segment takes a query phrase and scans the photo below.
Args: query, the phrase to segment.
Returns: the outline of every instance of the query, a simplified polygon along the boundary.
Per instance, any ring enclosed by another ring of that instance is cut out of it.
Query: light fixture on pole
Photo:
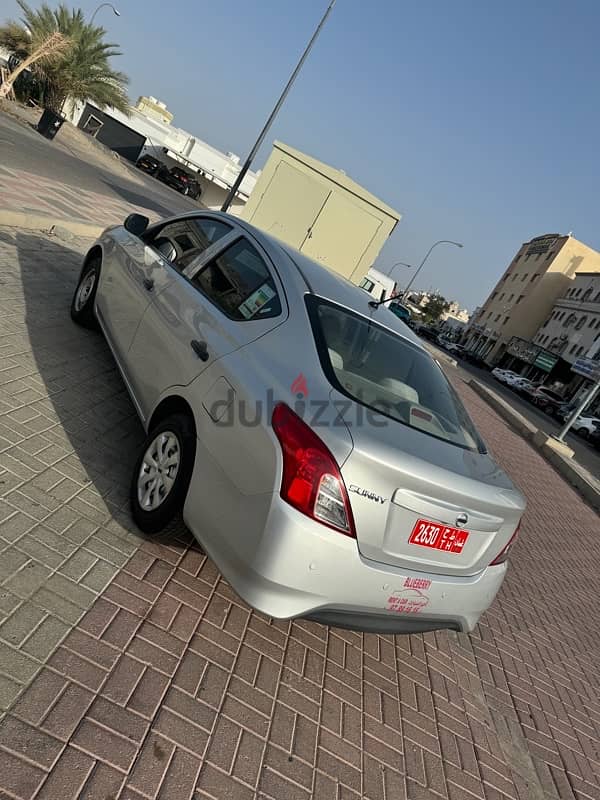
[[[300,59],[270,115],[267,120],[229,192],[225,200],[221,209],[224,212],[228,210],[244,178],[250,167],[254,158],[275,118],[286,98],[311,49],[335,4],[336,0],[331,0],[319,24],[313,34]]]
[[[393,270],[398,266],[404,266],[408,268],[414,268],[414,265],[409,264],[405,262],[400,261],[393,264],[392,265],[387,273],[388,277],[392,274]]]
[[[419,265],[407,286],[403,291],[384,300],[380,301],[372,301],[368,304],[372,307],[376,308],[383,303],[398,299],[403,300],[405,299],[407,294],[429,256],[435,247],[441,244],[450,244],[457,247],[462,248],[464,244],[449,240],[439,240],[432,245]]]
[[[461,248],[463,247],[463,244],[450,240],[439,240],[432,245],[427,252],[425,256],[419,265],[416,271],[412,277],[404,291],[404,296],[405,296],[418,276],[421,270],[424,265],[435,247],[441,244],[449,244]]]
[[[112,10],[115,16],[121,16],[120,12],[119,12],[115,6],[110,3],[106,2],[100,4],[95,10],[90,20],[90,25],[92,25],[94,21],[96,15],[101,8],[106,7],[110,7]]]

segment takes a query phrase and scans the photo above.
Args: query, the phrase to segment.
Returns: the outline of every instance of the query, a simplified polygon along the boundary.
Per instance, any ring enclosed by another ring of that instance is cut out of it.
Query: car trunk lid
[[[382,416],[377,420],[383,427],[367,423],[350,428],[355,446],[341,468],[348,492],[355,523],[359,550],[365,558],[402,568],[443,574],[472,575],[487,567],[506,545],[517,527],[525,505],[521,494],[487,454],[467,450]]]

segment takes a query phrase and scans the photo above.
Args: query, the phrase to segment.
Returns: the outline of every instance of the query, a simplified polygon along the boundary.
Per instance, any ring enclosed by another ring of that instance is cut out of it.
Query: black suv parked
[[[166,169],[164,164],[155,158],[148,154],[144,154],[136,163],[136,166],[141,170],[152,176],[157,176],[161,169]]]
[[[157,175],[158,179],[175,189],[184,195],[189,196],[193,199],[197,199],[201,193],[201,187],[195,178],[183,169],[179,167],[173,167],[170,169],[165,169],[159,171]]]

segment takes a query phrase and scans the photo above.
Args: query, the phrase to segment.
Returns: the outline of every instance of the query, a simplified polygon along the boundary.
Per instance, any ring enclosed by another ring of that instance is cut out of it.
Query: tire
[[[130,491],[130,502],[133,518],[139,528],[145,533],[155,533],[163,529],[182,511],[191,478],[195,460],[196,438],[193,422],[188,415],[178,413],[164,419],[148,434],[134,468]],[[158,484],[156,480],[152,489],[151,460],[158,464]],[[173,480],[168,489],[165,478]]]
[[[101,268],[101,256],[94,256],[86,262],[81,272],[79,280],[73,296],[70,311],[72,320],[80,326],[92,329],[96,329],[98,325],[94,312],[94,305],[99,279]]]
[[[589,439],[590,434],[586,427],[581,427],[581,428],[576,431],[575,431],[579,436],[585,440]]]

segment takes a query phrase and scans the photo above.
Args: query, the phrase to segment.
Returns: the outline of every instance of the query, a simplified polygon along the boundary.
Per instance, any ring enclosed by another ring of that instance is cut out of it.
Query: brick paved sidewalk
[[[77,248],[5,228],[0,237],[0,715],[0,798],[109,800],[265,799],[370,800],[434,799],[596,800],[600,799],[600,636],[597,625],[600,607],[598,518],[544,461],[463,384],[459,388],[495,454],[529,496],[529,507],[504,588],[472,636],[445,633],[398,637],[352,634],[306,622],[275,622],[253,612],[240,601],[181,527],[158,539],[143,539],[130,521],[126,501],[130,468],[142,432],[102,337],[76,328],[69,320],[68,307],[78,267]]]
[[[14,169],[7,166],[0,166],[0,209],[18,210],[27,213],[67,219],[76,222],[107,226],[120,223],[130,213],[138,212],[144,214],[154,221],[159,218],[151,203],[146,206],[141,202],[136,205],[104,194],[64,183],[20,169]],[[138,192],[139,197],[143,199],[143,187]]]

